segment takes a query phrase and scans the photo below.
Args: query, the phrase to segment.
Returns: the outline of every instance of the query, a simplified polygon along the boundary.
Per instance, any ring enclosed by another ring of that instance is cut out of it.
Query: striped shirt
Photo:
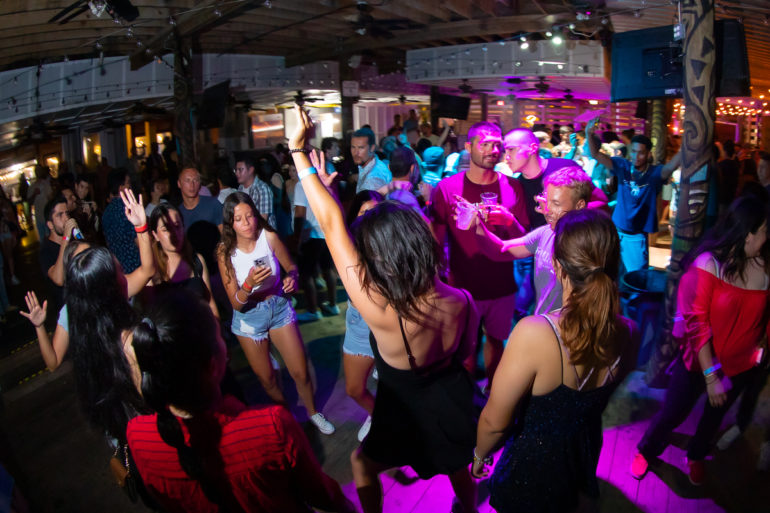
[[[323,473],[300,426],[287,410],[280,406],[267,406],[249,409],[233,398],[227,397],[219,411],[212,415],[221,426],[219,449],[224,466],[224,471],[234,496],[245,512],[311,512],[308,504],[329,505],[329,491],[337,484]],[[157,414],[136,417],[129,422],[127,429],[127,439],[132,456],[148,490],[167,512],[218,512],[218,506],[207,499],[199,483],[188,476],[181,467],[176,450],[162,440],[157,429]],[[187,444],[190,439],[190,434],[183,420],[179,419]]]

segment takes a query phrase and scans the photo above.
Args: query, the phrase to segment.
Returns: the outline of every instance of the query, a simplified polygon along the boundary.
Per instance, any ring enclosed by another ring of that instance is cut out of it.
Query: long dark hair
[[[235,273],[230,258],[235,252],[237,241],[237,237],[233,227],[234,215],[234,211],[235,207],[241,204],[245,204],[249,206],[258,224],[257,239],[261,234],[262,230],[274,231],[267,221],[263,219],[253,202],[250,196],[243,192],[239,191],[230,194],[224,202],[223,211],[222,239],[217,249],[217,255],[224,257],[227,275],[230,279],[234,279]]]
[[[122,272],[111,253],[105,247],[90,247],[71,258],[67,266],[64,293],[64,297],[68,310],[72,358],[74,363],[77,386],[83,408],[90,422],[119,440],[124,441],[128,420],[145,409],[144,404],[132,380],[130,367],[123,349],[122,332],[130,328],[135,320],[135,314],[128,302],[124,283],[119,282],[118,274]]]
[[[697,256],[705,252],[710,252],[721,265],[720,273],[723,279],[733,280],[737,278],[744,279],[744,273],[749,260],[745,253],[745,243],[747,236],[751,233],[756,233],[768,219],[768,208],[766,204],[752,195],[738,198],[732,202],[725,214],[714,227],[706,233],[700,243],[683,258],[682,266],[685,271],[690,266]],[[768,256],[768,243],[761,248],[766,271],[770,263]]]
[[[620,306],[616,283],[619,265],[619,240],[616,229],[609,216],[597,210],[581,209],[566,213],[556,224],[553,255],[572,286],[571,293],[564,303],[559,322],[562,339],[570,354],[571,363],[604,366],[611,364],[618,354],[619,346],[615,343],[621,322],[619,318]]]
[[[212,382],[212,361],[226,356],[218,353],[225,349],[218,333],[219,327],[208,305],[188,291],[181,289],[171,289],[162,294],[160,300],[147,316],[134,326],[133,345],[142,376],[142,394],[149,407],[157,413],[157,428],[162,441],[176,449],[181,467],[193,479],[199,482],[206,497],[226,511],[241,511],[224,472],[224,465],[218,449],[222,429],[212,414],[219,396],[219,383]],[[189,413],[191,418],[179,419],[168,410],[170,405]],[[180,421],[184,423],[190,434],[190,444],[186,443]]]
[[[364,289],[372,289],[383,295],[401,318],[421,323],[424,296],[433,289],[439,266],[443,264],[441,248],[433,236],[425,220],[412,208],[397,201],[385,200],[354,221],[352,230],[361,265],[360,270],[361,282]]]
[[[149,227],[151,231],[157,232],[159,223],[162,220],[166,228],[170,230],[171,223],[170,214],[173,211],[177,213],[182,223],[184,222],[180,212],[177,208],[170,204],[166,203],[160,203],[153,211],[149,220]],[[154,240],[152,245],[154,258],[158,268],[157,277],[157,282],[168,282],[171,278],[168,273],[168,258],[159,241]],[[183,234],[182,247],[180,253],[182,260],[188,265],[190,269],[193,269],[193,251],[188,239]],[[176,243],[181,241],[173,241]]]

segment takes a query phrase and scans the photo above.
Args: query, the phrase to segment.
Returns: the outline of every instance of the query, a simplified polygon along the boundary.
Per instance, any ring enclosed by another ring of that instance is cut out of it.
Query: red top
[[[337,483],[323,473],[300,426],[285,408],[273,405],[248,410],[234,398],[227,398],[219,412],[214,414],[222,429],[219,446],[224,465],[224,470],[231,485],[233,494],[246,512],[311,512],[308,503],[326,509],[335,509],[331,497],[340,491]],[[162,441],[157,430],[156,420],[157,414],[133,418],[127,426],[127,440],[138,470],[150,492],[167,512],[218,512],[220,508],[206,498],[199,483],[188,476],[181,467],[176,450]],[[189,443],[189,431],[180,419],[186,442]]]
[[[513,275],[513,262],[502,257],[500,261],[491,260],[483,253],[473,229],[461,230],[456,227],[452,206],[455,202],[454,195],[458,195],[471,203],[481,203],[480,195],[485,192],[493,192],[498,194],[498,204],[506,207],[525,228],[530,224],[528,219],[522,186],[514,179],[498,173],[498,180],[492,183],[482,185],[471,182],[464,172],[455,174],[440,181],[432,193],[431,202],[431,216],[433,224],[442,224],[446,226],[449,242],[449,267],[452,286],[468,290],[475,300],[495,299],[513,294],[517,290]],[[512,227],[489,226],[490,230],[504,240],[518,237],[525,234]]]
[[[681,278],[678,291],[678,311],[673,334],[685,340],[683,359],[688,370],[702,371],[697,356],[701,348],[710,341],[717,359],[722,366],[722,372],[730,378],[755,366],[754,356],[760,341],[770,330],[770,318],[768,306],[770,298],[770,291],[745,289],[728,283],[709,272],[693,265]]]

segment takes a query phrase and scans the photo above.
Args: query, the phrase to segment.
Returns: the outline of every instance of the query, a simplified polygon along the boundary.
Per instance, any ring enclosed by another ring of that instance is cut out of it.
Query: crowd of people
[[[570,511],[596,500],[600,491],[595,474],[602,442],[601,416],[613,391],[636,366],[639,341],[637,325],[623,317],[617,283],[623,274],[648,268],[649,236],[658,232],[661,192],[681,164],[677,151],[667,163],[653,162],[651,139],[631,132],[597,134],[598,118],[577,131],[573,126],[517,128],[505,134],[490,121],[472,125],[461,149],[449,123],[434,131],[412,111],[402,123],[399,115],[379,145],[370,126],[353,131],[347,144],[327,137],[316,151],[308,145],[315,125],[305,110],[296,106],[297,127],[285,149],[235,157],[235,168],[223,167],[205,177],[191,163],[164,167],[159,153],[142,173],[122,168],[107,170],[102,198],[87,175],[51,177],[42,166],[29,192],[41,241],[40,264],[48,285],[43,301],[28,291],[24,315],[34,325],[46,366],[54,371],[70,353],[84,411],[127,463],[147,506],[164,511],[355,511],[337,483],[323,472],[300,426],[288,411],[272,350],[279,352],[312,424],[323,435],[333,435],[335,424],[318,409],[304,342],[297,324],[340,314],[336,286],[339,279],[348,297],[342,355],[346,392],[367,414],[350,461],[362,509],[382,511],[381,471],[409,464],[421,478],[447,474],[462,512],[477,511],[476,479],[489,478],[491,505],[498,511]],[[739,421],[718,442],[726,448],[746,430],[767,377],[767,331],[770,324],[767,228],[770,157],[762,153],[754,176],[723,163],[733,149],[723,144],[717,182],[737,184],[727,202],[720,186],[718,222],[684,261],[674,336],[682,343],[663,407],[642,440],[630,472],[641,480],[704,390],[709,400],[688,451],[689,477],[695,485],[705,481],[704,462],[727,409],[741,395]],[[247,406],[229,367],[225,339],[236,341],[272,404]],[[770,467],[770,426],[758,464]],[[291,294],[303,289],[306,311],[297,314]],[[373,369],[378,374],[375,392],[366,386]],[[492,455],[501,447],[502,455],[492,469]],[[338,157],[348,147],[352,161]]]

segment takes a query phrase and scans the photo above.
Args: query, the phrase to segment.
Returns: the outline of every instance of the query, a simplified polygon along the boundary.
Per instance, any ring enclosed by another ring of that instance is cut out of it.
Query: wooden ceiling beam
[[[495,9],[496,0],[473,0],[473,3],[483,12],[488,15],[492,16],[496,16]]]
[[[386,12],[392,17],[401,18],[407,18],[412,21],[425,25],[429,25],[432,21],[431,16],[406,5],[408,1],[398,5],[385,3],[375,7],[375,12],[378,10]]]
[[[456,14],[465,18],[469,20],[473,18],[473,14],[472,3],[470,0],[444,0],[443,2],[446,7],[450,10]]]
[[[485,35],[507,34],[520,31],[527,32],[535,32],[543,29],[542,15],[518,16],[500,17],[432,24],[425,29],[404,31],[394,31],[397,45],[424,45],[432,41],[450,39],[479,37]],[[338,45],[314,49],[300,54],[286,55],[287,66],[291,66],[313,62],[324,59],[333,59],[337,56],[392,46],[392,40],[383,40],[369,39],[369,41],[352,40],[350,38]]]
[[[446,22],[452,20],[452,15],[451,11],[442,6],[440,2],[427,2],[423,0],[402,0],[402,5],[413,8],[418,11],[427,15],[441,20]]]

